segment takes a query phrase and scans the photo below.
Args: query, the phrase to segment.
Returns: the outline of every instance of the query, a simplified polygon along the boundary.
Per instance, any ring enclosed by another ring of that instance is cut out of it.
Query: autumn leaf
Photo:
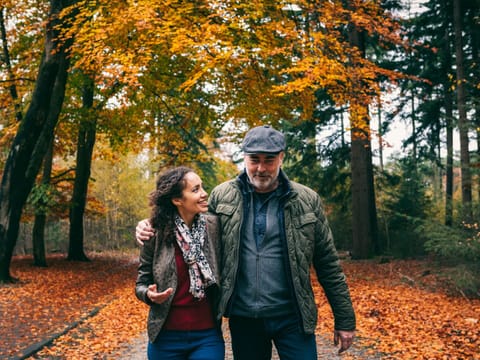
[[[35,355],[35,359],[86,359],[117,358],[131,342],[145,332],[148,307],[135,298],[134,289],[138,256],[134,254],[89,254],[92,262],[68,262],[60,255],[48,256],[49,268],[33,268],[30,257],[17,257],[13,259],[12,274],[23,279],[21,283],[0,287],[0,308],[9,310],[2,313],[0,358],[18,356],[28,347],[63,331],[70,325],[77,324]],[[433,265],[423,261],[392,261],[383,265],[372,261],[344,261],[342,265],[346,273],[357,318],[357,335],[355,346],[363,348],[365,356],[359,357],[348,351],[341,358],[363,360],[371,354],[374,358],[391,359],[480,359],[478,350],[480,345],[480,301],[447,295],[445,285],[433,270]],[[330,339],[333,333],[333,319],[330,307],[323,291],[312,273],[313,284],[319,313],[316,333]]]
[[[480,300],[468,300],[462,297],[453,297],[446,294],[446,289],[436,276],[429,271],[435,265],[419,261],[395,261],[385,264],[380,264],[370,261],[351,261],[343,264],[346,273],[357,318],[357,338],[356,342],[376,353],[383,354],[381,359],[480,359],[480,328],[478,324],[480,317]],[[333,333],[330,307],[320,287],[317,283],[315,287],[319,304],[319,321],[318,332],[328,334]]]

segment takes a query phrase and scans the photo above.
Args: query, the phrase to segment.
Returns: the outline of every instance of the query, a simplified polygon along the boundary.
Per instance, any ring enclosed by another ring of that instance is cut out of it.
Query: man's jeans
[[[173,331],[165,330],[161,331],[154,343],[148,343],[148,359],[153,360],[223,360],[225,351],[224,341],[220,331],[216,329],[208,329],[210,330],[187,331]]]
[[[267,360],[271,359],[272,351],[272,340],[274,344],[281,360],[317,360],[316,338],[314,334],[305,334],[301,328],[299,318],[294,315],[270,318],[262,318],[258,319],[232,316],[229,321],[232,343],[232,347],[235,360]]]

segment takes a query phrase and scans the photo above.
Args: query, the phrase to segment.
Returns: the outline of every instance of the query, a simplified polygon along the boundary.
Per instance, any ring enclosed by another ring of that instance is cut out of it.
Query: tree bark
[[[443,71],[442,72],[445,76],[443,80],[445,116],[446,132],[446,145],[447,149],[446,162],[446,181],[445,204],[445,225],[450,226],[453,224],[453,184],[454,180],[453,167],[453,131],[454,127],[453,120],[453,95],[451,89],[451,85],[448,74],[451,74],[451,60],[452,56],[451,52],[450,21],[446,20],[444,26],[444,34],[442,64]],[[447,1],[444,1],[443,7],[445,10],[445,17],[449,17],[452,9],[447,6]]]
[[[15,117],[17,121],[21,121],[22,117],[21,106],[20,106],[18,93],[11,64],[9,47],[8,46],[7,31],[6,33],[5,20],[4,14],[5,8],[0,6],[0,31],[3,47],[2,45],[3,58],[7,71],[8,80],[11,82],[9,86],[9,91],[14,104],[15,113]]]
[[[463,210],[463,220],[469,223],[472,221],[472,181],[470,165],[469,142],[469,124],[467,118],[465,95],[465,73],[464,66],[462,30],[462,20],[463,14],[460,0],[454,0],[453,5],[454,22],[455,44],[456,65],[457,83],[457,103],[459,115],[459,119],[458,123],[460,136],[460,149],[461,171],[462,204]]]
[[[453,224],[453,185],[454,181],[453,166],[453,107],[452,96],[451,91],[447,88],[444,92],[444,97],[446,120],[446,144],[447,148],[446,169],[446,183],[445,206],[445,225],[450,226]]]
[[[474,65],[473,69],[474,79],[480,79],[480,28],[476,17],[480,9],[480,1],[476,1],[470,14],[469,18],[469,22],[473,28],[471,32],[472,52],[472,57]],[[476,155],[476,160],[473,167],[480,170],[480,104],[478,100],[480,98],[480,90],[477,85],[472,89],[474,98],[477,99],[474,103],[474,109],[476,129],[475,133],[477,146]],[[477,218],[480,214],[480,174],[477,173],[476,179],[477,195],[477,208],[473,212]]]
[[[376,247],[377,227],[376,209],[373,176],[373,171],[371,147],[371,142],[368,134],[362,129],[352,125],[351,135],[352,139],[351,150],[351,171],[352,181],[351,185],[352,197],[352,225],[353,243],[352,256],[357,259],[362,259],[367,258],[379,251]],[[362,118],[361,122],[368,123],[368,118]],[[359,116],[352,111],[351,110],[350,116]]]
[[[417,142],[416,125],[415,96],[414,86],[412,85],[410,102],[411,106],[411,114],[412,136],[412,141],[413,147],[412,151],[413,163],[416,171],[417,169],[417,162],[418,158],[417,151]]]
[[[68,3],[60,0],[51,0],[50,16],[46,26],[46,34],[44,51],[30,105],[20,124],[18,131],[12,143],[4,169],[0,190],[0,282],[9,282],[14,280],[10,273],[10,266],[13,253],[17,240],[21,215],[24,205],[31,190],[52,137],[63,102],[67,78],[68,60],[67,51],[69,43],[59,44],[57,26],[63,26],[62,21],[57,16],[65,7],[73,3],[73,0]]]
[[[32,233],[34,264],[35,266],[46,267],[47,265],[45,249],[45,237],[44,235],[47,216],[46,204],[40,204],[41,208],[36,210],[35,218]],[[53,159],[53,138],[52,138],[45,156],[41,184],[48,186],[50,183]]]
[[[70,211],[70,223],[68,260],[89,261],[84,251],[84,241],[83,220],[86,204],[92,157],[96,134],[96,119],[93,108],[94,84],[92,78],[87,78],[83,88],[83,107],[87,116],[80,122],[77,146],[76,169],[72,201]]]
[[[383,149],[384,145],[383,144],[383,140],[382,119],[382,111],[383,111],[381,102],[381,98],[382,97],[378,96],[378,102],[377,106],[378,118],[377,117],[378,123],[378,132],[379,152],[379,159],[380,169],[383,173],[384,172],[384,168]]]
[[[367,258],[379,251],[377,237],[377,220],[373,174],[370,124],[368,112],[368,105],[357,100],[352,100],[350,107],[351,135],[351,171],[352,181],[351,185],[352,197],[352,226],[353,242],[352,257],[359,259]],[[365,41],[361,33],[352,25],[349,32],[349,40],[351,45],[359,49],[361,53],[365,56]]]

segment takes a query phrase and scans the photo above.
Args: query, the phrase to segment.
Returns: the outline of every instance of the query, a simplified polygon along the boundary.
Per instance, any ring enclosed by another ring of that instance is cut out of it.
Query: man
[[[340,353],[349,348],[353,341],[355,330],[355,316],[344,274],[341,269],[331,233],[319,195],[312,190],[288,179],[281,169],[285,147],[285,135],[269,126],[260,126],[252,129],[246,134],[242,146],[244,154],[245,170],[237,178],[219,185],[212,191],[209,201],[209,210],[219,216],[221,227],[221,293],[219,303],[219,313],[229,318],[233,353],[236,360],[271,359],[272,340],[282,360],[317,359],[316,341],[314,332],[317,322],[317,310],[310,281],[310,269],[312,264],[332,308],[335,320],[334,344],[341,343]],[[147,240],[152,235],[141,221],[137,227],[137,241]]]

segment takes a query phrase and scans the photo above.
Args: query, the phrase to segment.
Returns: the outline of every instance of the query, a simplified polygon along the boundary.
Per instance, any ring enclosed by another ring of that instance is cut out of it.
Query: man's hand
[[[142,246],[144,245],[144,241],[148,241],[154,234],[154,231],[148,219],[144,219],[144,220],[139,221],[136,227],[136,240],[138,244]]]
[[[160,304],[166,301],[171,294],[172,294],[173,290],[172,288],[168,288],[164,291],[162,292],[157,292],[157,286],[156,284],[148,285],[147,296],[151,301],[155,303]]]
[[[345,351],[352,345],[355,334],[355,331],[334,330],[334,345],[336,346],[340,343],[341,345],[339,350],[339,354]]]

